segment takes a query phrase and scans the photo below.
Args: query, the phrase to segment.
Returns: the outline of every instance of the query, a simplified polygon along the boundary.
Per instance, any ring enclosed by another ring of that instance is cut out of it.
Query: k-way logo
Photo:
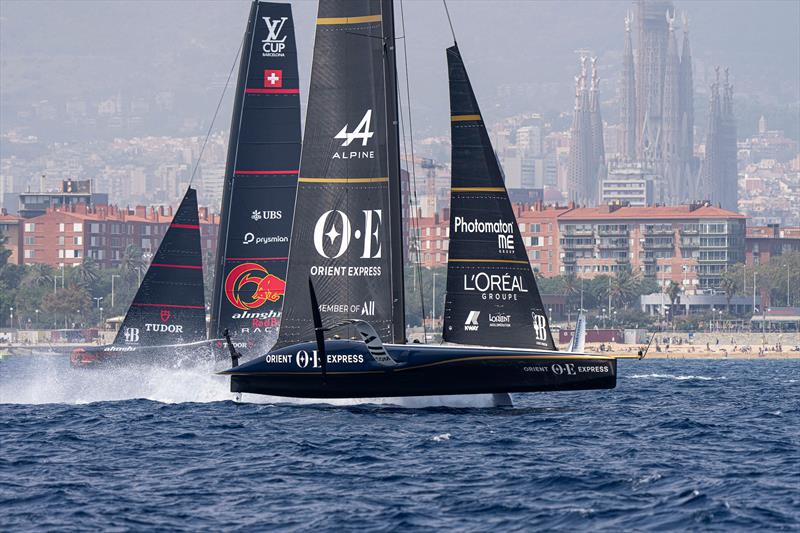
[[[464,324],[464,331],[478,331],[479,327],[478,318],[479,320],[480,311],[476,311],[472,310],[474,311],[470,311]]]
[[[361,147],[366,147],[369,140],[374,136],[374,131],[370,130],[371,122],[372,109],[368,109],[357,126],[352,132],[348,132],[349,123],[344,126],[334,137],[336,139],[343,139],[341,147],[349,147],[353,141],[361,139]],[[347,151],[335,152],[332,159],[372,159],[376,156],[374,150],[362,150],[360,151],[353,150]]]
[[[283,17],[274,20],[269,17],[262,17],[266,25],[268,33],[266,39],[262,39],[262,57],[284,57],[286,35],[281,37],[282,30],[285,23],[289,17]]]

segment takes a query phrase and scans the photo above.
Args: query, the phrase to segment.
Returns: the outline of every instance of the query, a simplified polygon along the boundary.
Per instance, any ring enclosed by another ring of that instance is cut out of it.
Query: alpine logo
[[[348,132],[349,123],[345,125],[333,138],[342,140],[341,147],[349,147],[355,140],[361,140],[361,147],[366,147],[369,140],[374,136],[374,132],[371,128],[371,123],[372,109],[368,109],[358,124],[352,132]],[[374,151],[371,150],[367,151],[334,152],[333,159],[369,159],[374,158]]]
[[[282,88],[282,70],[264,70],[264,79],[263,83],[265,88]]]
[[[374,133],[370,129],[372,110],[370,109],[365,113],[360,122],[353,132],[347,132],[348,124],[345,125],[334,138],[339,139],[345,139],[341,146],[348,146],[356,139],[361,139],[362,143],[362,146],[366,146],[369,139],[373,137]]]
[[[479,327],[479,323],[478,320],[480,315],[480,311],[476,311],[472,310],[474,311],[470,311],[464,324],[464,331],[478,331]]]
[[[286,35],[281,36],[282,30],[289,17],[283,17],[274,20],[269,17],[262,17],[266,25],[268,33],[266,39],[262,39],[262,57],[284,57]]]
[[[547,324],[545,316],[534,312],[532,314],[533,322],[533,326],[536,340],[544,342],[547,341]]]
[[[134,343],[138,343],[140,338],[140,332],[139,328],[126,327],[124,331],[124,339],[125,343],[129,343],[130,344]]]

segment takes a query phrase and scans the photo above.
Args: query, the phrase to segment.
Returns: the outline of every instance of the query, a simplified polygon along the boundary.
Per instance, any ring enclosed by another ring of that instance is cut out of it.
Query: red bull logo
[[[276,302],[285,294],[285,281],[270,273],[261,265],[254,263],[244,263],[233,268],[226,278],[225,285],[225,294],[230,303],[239,309],[250,310],[258,308],[267,302]]]

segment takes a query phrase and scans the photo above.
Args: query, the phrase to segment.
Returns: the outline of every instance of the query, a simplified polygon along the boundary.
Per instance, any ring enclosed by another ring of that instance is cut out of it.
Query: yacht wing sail
[[[284,296],[289,243],[299,168],[301,134],[298,65],[291,5],[287,3],[256,2],[252,4],[245,36],[235,98],[225,175],[213,296],[211,334],[219,338],[227,328],[235,337],[244,333],[257,345],[271,344],[277,336]]]
[[[206,337],[205,308],[201,245],[196,189],[189,188],[171,222],[130,306],[113,344],[134,347],[176,345],[204,341]]]
[[[305,131],[292,235],[286,291],[278,347],[314,339],[314,328],[307,290],[308,278],[313,281],[324,321],[329,324],[355,319],[369,321],[381,338],[393,340],[405,336],[395,316],[398,302],[392,291],[402,282],[402,271],[394,267],[402,241],[401,235],[392,235],[393,217],[399,217],[392,192],[398,178],[396,135],[390,134],[396,123],[391,117],[396,102],[387,96],[386,61],[393,61],[393,39],[387,39],[384,8],[392,2],[373,0],[328,0],[319,4]],[[352,327],[346,337],[359,335]]]
[[[586,318],[582,311],[577,318],[574,334],[569,346],[568,351],[572,353],[583,353],[585,348],[586,322]]]
[[[454,46],[447,50],[450,87],[452,153],[451,210],[449,252],[443,338],[449,342],[490,346],[556,350],[545,311],[504,183],[500,167],[486,130],[481,113],[458,48]]]

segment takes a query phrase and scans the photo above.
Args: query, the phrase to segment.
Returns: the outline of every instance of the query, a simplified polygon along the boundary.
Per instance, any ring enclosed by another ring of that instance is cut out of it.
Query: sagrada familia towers
[[[570,200],[579,204],[592,205],[598,202],[599,182],[605,174],[605,152],[603,136],[603,126],[599,103],[599,78],[596,58],[591,58],[591,76],[587,67],[588,57],[582,57],[581,74],[576,79],[576,92],[572,126],[572,134],[570,138],[570,155],[567,182]]]
[[[625,16],[625,36],[620,93],[620,158],[614,165],[640,168],[653,182],[654,202],[672,204],[709,200],[735,211],[737,200],[736,136],[732,100],[733,92],[726,69],[724,84],[720,90],[719,74],[711,89],[711,99],[705,158],[702,163],[695,155],[694,128],[694,89],[688,18],[684,13],[682,23],[682,46],[678,47],[676,12],[672,0],[636,0],[636,17],[629,13]],[[596,59],[591,59],[591,75],[587,67],[587,59],[583,57],[580,77],[576,77],[576,100],[573,118],[568,175],[568,198],[580,204],[596,205],[600,202],[599,189],[607,170],[602,137],[602,123],[599,107],[599,83]],[[637,49],[633,47],[632,26],[637,30]]]

